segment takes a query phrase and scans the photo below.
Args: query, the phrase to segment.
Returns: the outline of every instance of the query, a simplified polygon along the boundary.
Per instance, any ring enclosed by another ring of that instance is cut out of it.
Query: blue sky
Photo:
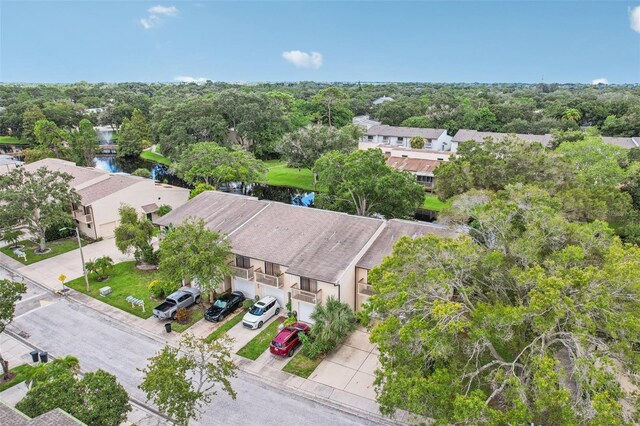
[[[612,83],[640,83],[640,1],[561,2],[557,1],[465,1],[380,2],[243,1],[155,2],[133,1],[0,1],[0,82],[71,82],[83,80],[92,82],[159,81],[210,79],[214,81],[377,81],[488,82],[590,82],[600,78]]]

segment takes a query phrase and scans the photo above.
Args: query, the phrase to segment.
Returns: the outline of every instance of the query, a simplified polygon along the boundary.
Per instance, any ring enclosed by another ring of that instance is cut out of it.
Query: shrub
[[[164,205],[159,206],[158,211],[157,209],[156,214],[160,217],[164,216],[172,210],[172,207],[168,205],[164,204]]]
[[[151,173],[148,169],[142,168],[138,168],[131,174],[134,176],[136,176],[146,178],[151,178]]]
[[[355,330],[356,324],[356,319],[354,314],[350,307],[346,304],[333,297],[329,297],[325,305],[317,305],[311,317],[315,321],[310,332],[310,338],[301,338],[303,345],[303,352],[308,358],[315,359],[320,355],[328,352],[340,344],[348,334]]]
[[[191,311],[188,310],[184,308],[180,308],[176,313],[175,320],[180,324],[186,324],[190,322],[191,322],[192,316]]]
[[[152,297],[156,299],[163,299],[169,295],[174,292],[179,288],[179,284],[167,281],[155,280],[148,284],[148,289]]]
[[[45,239],[47,242],[59,240],[60,239],[69,237],[75,234],[75,224],[72,222],[62,222],[62,223],[51,226],[45,230]],[[69,229],[62,229],[67,228]]]
[[[247,310],[251,308],[252,305],[253,307],[254,301],[250,299],[247,299],[243,301],[242,308],[245,310]]]

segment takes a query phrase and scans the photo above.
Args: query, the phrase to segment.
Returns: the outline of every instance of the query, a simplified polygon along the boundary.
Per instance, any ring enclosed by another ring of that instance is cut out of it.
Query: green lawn
[[[273,321],[256,336],[237,352],[237,354],[244,357],[255,361],[265,350],[267,350],[271,342],[278,332],[278,326],[284,319],[284,317],[279,317]]]
[[[314,191],[315,189],[313,183],[313,175],[310,169],[300,169],[288,167],[284,161],[278,160],[269,160],[264,162],[268,168],[266,179],[263,183],[276,186],[286,186],[293,187],[309,191]]]
[[[236,314],[232,317],[228,319],[219,327],[210,334],[205,340],[208,342],[210,342],[217,339],[223,335],[229,330],[240,322],[241,322],[243,317],[244,317],[245,311],[243,308],[239,313]]]
[[[293,374],[306,379],[310,376],[322,360],[321,356],[314,360],[311,359],[306,356],[299,350],[297,354],[284,366],[283,371]]]
[[[93,297],[110,305],[145,319],[151,317],[153,308],[161,302],[159,302],[151,299],[147,288],[149,283],[160,276],[158,271],[144,271],[138,270],[135,266],[134,261],[119,263],[114,266],[107,281],[97,282],[94,276],[90,276],[89,280],[91,289],[88,294]],[[86,294],[84,278],[80,277],[65,284],[76,290]],[[132,307],[130,303],[125,300],[127,296],[132,296],[145,302],[145,312],[138,306]],[[104,286],[108,286],[112,288],[112,294],[106,297],[99,296],[99,289]]]
[[[200,303],[189,308],[191,312],[192,317],[190,322],[186,324],[181,324],[176,321],[172,321],[172,330],[176,332],[182,332],[186,330],[194,324],[202,319],[204,315],[206,309]]]
[[[425,197],[422,208],[435,211],[440,211],[449,206],[449,203],[440,201],[436,195],[426,194]]]
[[[7,246],[0,248],[0,251],[18,261],[27,265],[49,258],[53,257],[66,252],[77,249],[78,247],[77,239],[74,237],[49,242],[46,244],[50,251],[43,254],[35,254],[33,250],[38,246],[31,241],[24,240],[19,242],[18,244],[26,246],[22,249],[26,254],[27,261],[26,262],[20,257],[16,256],[14,252]],[[84,246],[89,243],[82,239],[82,245]]]
[[[26,376],[25,374],[27,370],[31,368],[31,366],[26,364],[22,364],[24,365],[17,366],[9,370],[16,374],[10,381],[0,384],[0,392],[4,391],[26,380]]]
[[[172,162],[171,161],[170,159],[162,155],[157,153],[153,153],[152,151],[148,150],[141,152],[140,157],[146,160],[147,160],[170,166]]]
[[[27,145],[28,143],[27,141],[23,141],[15,137],[9,136],[0,136],[0,145]]]

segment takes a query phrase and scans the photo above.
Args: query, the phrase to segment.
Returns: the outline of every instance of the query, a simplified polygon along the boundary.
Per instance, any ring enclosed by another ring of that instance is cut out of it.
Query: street
[[[114,374],[134,399],[145,402],[144,394],[137,388],[143,377],[138,369],[144,368],[147,359],[161,349],[161,343],[79,304],[51,294],[33,285],[28,285],[29,291],[18,304],[15,319],[8,329],[25,337],[29,343],[49,352],[55,357],[73,355],[80,359],[82,371],[93,371],[100,368]],[[257,422],[262,425],[304,424],[309,425],[349,425],[372,424],[363,419],[265,384],[239,370],[238,377],[231,382],[238,395],[235,401],[223,393],[218,394],[211,405],[206,409],[198,424],[221,424],[237,425]]]

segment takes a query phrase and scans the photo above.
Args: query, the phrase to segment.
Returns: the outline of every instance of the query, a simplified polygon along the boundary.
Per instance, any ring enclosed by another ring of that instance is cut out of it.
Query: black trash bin
[[[43,363],[47,363],[48,361],[48,353],[43,351],[39,353],[40,361]]]
[[[39,361],[38,351],[31,351],[30,354],[32,358],[32,362],[36,363],[37,362]]]
[[[171,323],[166,323],[164,326],[167,333],[170,333],[172,331],[172,327]]]

